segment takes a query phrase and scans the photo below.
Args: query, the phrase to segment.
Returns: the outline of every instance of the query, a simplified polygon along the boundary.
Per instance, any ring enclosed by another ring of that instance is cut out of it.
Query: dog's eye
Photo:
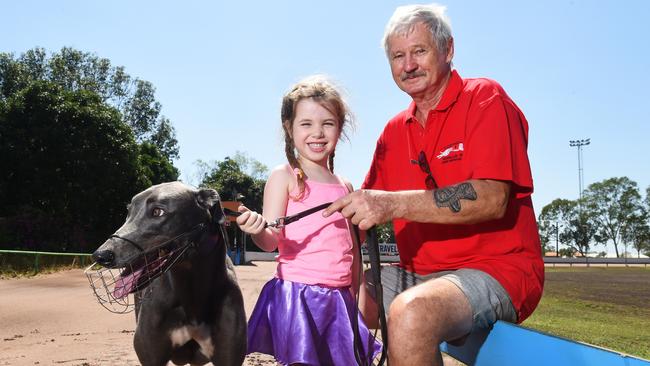
[[[163,216],[165,213],[165,211],[161,208],[160,208],[157,207],[152,210],[152,216],[157,217]]]

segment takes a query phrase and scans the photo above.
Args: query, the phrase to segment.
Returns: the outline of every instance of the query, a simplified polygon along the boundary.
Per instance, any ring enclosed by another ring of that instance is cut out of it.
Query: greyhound
[[[130,293],[135,293],[136,330],[134,337],[134,348],[142,366],[162,366],[171,361],[175,364],[203,365],[209,362],[216,366],[242,365],[246,350],[246,319],[242,294],[237,282],[233,265],[226,253],[226,237],[223,229],[224,217],[217,191],[210,189],[195,189],[178,181],[153,186],[134,196],[128,207],[128,214],[125,223],[93,253],[94,260],[106,268],[124,268],[116,282],[111,294],[115,299],[124,298]]]

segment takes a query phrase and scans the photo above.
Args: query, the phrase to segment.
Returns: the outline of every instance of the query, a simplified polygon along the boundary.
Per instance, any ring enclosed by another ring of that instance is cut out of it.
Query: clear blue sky
[[[407,2],[334,0],[328,1],[66,1],[21,0],[4,3],[0,12],[0,51],[18,54],[37,46],[56,52],[65,45],[110,59],[113,65],[124,65],[128,74],[154,83],[163,113],[176,127],[181,157],[176,163],[183,180],[195,183],[195,160],[219,160],[240,150],[270,167],[284,162],[279,113],[281,95],[298,79],[313,73],[326,73],[346,87],[358,125],[349,142],[341,144],[337,152],[336,169],[358,188],[367,170],[375,143],[386,121],[409,104],[409,99],[393,83],[380,42],[384,26],[396,6]],[[455,39],[455,66],[463,77],[488,77],[499,81],[527,116],[530,126],[529,154],[535,183],[534,203],[537,211],[556,198],[576,199],[578,195],[577,149],[569,147],[569,139],[591,138],[592,143],[583,150],[585,185],[611,177],[627,176],[638,183],[643,192],[650,184],[650,166],[647,147],[650,134],[650,46],[650,1],[477,1],[442,1],[447,6]]]

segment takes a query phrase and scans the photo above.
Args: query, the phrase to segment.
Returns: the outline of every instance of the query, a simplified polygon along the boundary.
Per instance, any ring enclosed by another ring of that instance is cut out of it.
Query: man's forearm
[[[504,182],[481,180],[471,180],[451,186],[441,188],[431,191],[403,191],[391,193],[390,199],[394,208],[394,218],[403,218],[411,221],[447,224],[471,224],[500,218],[505,214],[509,193],[509,184]]]
[[[462,209],[461,201],[464,200],[476,201],[478,197],[472,183],[467,182],[456,185],[437,189],[432,191],[434,201],[437,207],[441,208],[448,207],[453,213],[459,213]]]

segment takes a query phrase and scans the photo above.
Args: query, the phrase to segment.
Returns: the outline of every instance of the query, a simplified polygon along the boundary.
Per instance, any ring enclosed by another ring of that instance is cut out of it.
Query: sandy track
[[[139,365],[132,343],[135,324],[133,313],[119,315],[111,313],[99,305],[93,296],[86,278],[81,270],[70,270],[52,274],[20,279],[0,280],[0,365],[54,365],[77,366],[119,365],[124,366]],[[263,284],[273,275],[275,262],[256,262],[251,265],[237,266],[236,270],[244,296],[247,315],[251,312]],[[252,355],[247,358],[245,365],[275,365],[270,357],[259,355]]]

